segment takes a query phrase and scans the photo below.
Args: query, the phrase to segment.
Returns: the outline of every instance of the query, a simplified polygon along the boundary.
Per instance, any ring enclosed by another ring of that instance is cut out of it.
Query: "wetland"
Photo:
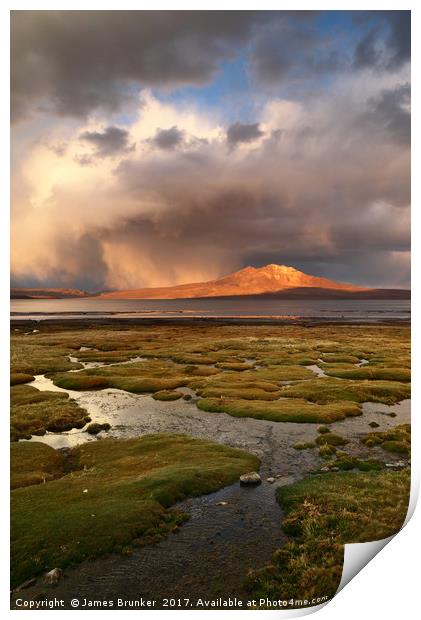
[[[75,590],[79,596],[113,599],[137,596],[156,599],[158,608],[164,597],[236,597],[241,600],[281,596],[310,600],[316,596],[333,596],[341,578],[344,543],[383,538],[399,530],[408,506],[410,457],[410,346],[408,325],[315,325],[194,323],[184,324],[149,323],[45,322],[32,326],[12,323],[11,393],[12,589],[25,588],[25,597],[36,599],[54,594],[69,603]],[[258,471],[262,483],[254,487],[239,484],[241,474]],[[59,567],[64,575],[54,587],[45,583],[44,573]]]

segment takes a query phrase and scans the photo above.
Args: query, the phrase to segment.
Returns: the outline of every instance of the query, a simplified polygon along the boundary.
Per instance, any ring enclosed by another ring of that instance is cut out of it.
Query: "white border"
[[[1,64],[3,81],[3,95],[0,100],[3,131],[0,165],[4,200],[0,212],[0,229],[3,237],[0,246],[0,289],[3,293],[4,302],[1,307],[1,355],[3,371],[0,378],[3,400],[2,415],[3,431],[1,435],[2,449],[1,454],[8,455],[8,423],[5,405],[8,401],[9,329],[9,237],[10,167],[8,141],[4,137],[9,135],[9,101],[6,95],[9,79],[9,10],[123,10],[127,9],[144,10],[150,9],[173,10],[250,10],[254,9],[335,10],[412,10],[412,34],[421,32],[421,25],[415,1],[402,3],[390,0],[365,2],[356,4],[348,0],[334,1],[266,1],[263,7],[256,1],[244,0],[240,2],[214,0],[210,2],[202,0],[200,8],[193,1],[139,2],[124,0],[118,2],[107,0],[38,2],[28,1],[7,2],[0,11],[2,18],[0,25]],[[421,516],[419,508],[404,530],[388,545],[388,550],[378,556],[343,590],[319,613],[324,620],[335,619],[348,620],[354,619],[356,613],[392,619],[398,614],[407,618],[415,617],[415,610],[419,610],[417,599],[419,566],[416,555],[416,543],[420,541],[420,529]],[[421,300],[416,288],[414,275],[412,312],[413,330],[413,370],[416,377],[421,376],[419,345],[421,340],[418,317]],[[412,85],[413,115],[413,170],[420,170],[419,146],[415,141],[419,134],[419,125],[417,112],[420,108],[419,86],[417,81]],[[9,564],[7,556],[3,552],[1,567],[1,607],[7,615],[15,613],[9,610]],[[413,387],[413,445],[420,446],[420,423],[417,419],[420,400],[420,384],[416,381]],[[419,210],[413,210],[413,245],[412,256],[413,274],[417,273],[421,264],[416,235],[419,224]],[[420,474],[420,457],[414,449],[412,459],[412,479],[411,510],[418,494]],[[419,45],[417,36],[413,36],[412,58],[413,74],[419,75]],[[4,537],[2,549],[7,548],[9,536],[7,507],[1,513],[1,531]],[[208,618],[230,612],[230,618],[242,616],[242,611],[215,611],[200,612],[192,610],[189,615],[206,613]],[[419,187],[418,179],[416,175],[412,182],[413,201],[418,207]],[[2,472],[2,491],[8,488],[8,457]],[[279,613],[272,611],[254,611],[260,617]],[[186,611],[173,611],[173,617],[183,617]],[[297,613],[283,611],[282,617],[294,617]],[[167,612],[149,611],[156,618]],[[94,620],[92,615],[102,611],[89,611],[89,619]],[[310,608],[307,612],[314,612],[318,608]],[[62,614],[73,613],[62,610]]]

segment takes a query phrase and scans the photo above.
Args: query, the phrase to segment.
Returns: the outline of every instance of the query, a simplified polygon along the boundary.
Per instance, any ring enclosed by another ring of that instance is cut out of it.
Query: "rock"
[[[228,505],[228,502],[224,501],[220,501],[215,504],[218,506],[224,506]]]
[[[369,423],[369,426],[373,428],[378,428],[379,426],[379,424],[374,421],[373,421]]]
[[[86,428],[86,432],[92,435],[95,435],[102,431],[108,431],[111,427],[109,423],[102,423],[104,424],[96,423],[92,423]]]
[[[46,583],[50,585],[54,585],[57,584],[62,577],[63,573],[62,569],[58,568],[55,568],[45,574],[44,578]]]
[[[189,394],[185,394],[183,397],[184,400],[187,401],[188,401],[192,400],[192,396]]]
[[[267,482],[271,484],[275,482],[275,478],[273,477],[268,477],[266,480]]]
[[[244,485],[256,485],[261,483],[261,479],[260,475],[256,472],[252,471],[254,472],[249,472],[240,476],[240,483]]]
[[[339,468],[337,467],[332,467],[331,466],[330,471],[336,472],[339,471]]]
[[[84,489],[83,492],[84,493],[88,493],[88,489]]]

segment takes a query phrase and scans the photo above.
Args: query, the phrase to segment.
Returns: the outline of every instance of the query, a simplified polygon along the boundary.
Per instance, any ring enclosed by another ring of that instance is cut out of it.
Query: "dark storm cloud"
[[[106,128],[103,132],[92,132],[86,131],[79,136],[79,139],[93,146],[95,149],[94,157],[102,158],[124,153],[134,149],[134,145],[129,145],[129,131],[116,127],[111,126]]]
[[[260,128],[259,123],[245,124],[238,122],[233,124],[228,127],[226,132],[227,142],[230,147],[234,147],[240,143],[249,143],[254,141],[263,136],[264,132]]]
[[[354,51],[354,66],[359,69],[368,68],[386,70],[396,70],[410,60],[411,48],[411,11],[369,11],[360,13],[356,17],[356,21],[360,26],[373,19],[377,22],[362,36]]]
[[[199,158],[175,157],[159,161],[125,161],[117,171],[120,186],[132,204],[153,198],[153,209],[127,219],[121,218],[117,227],[109,231],[108,243],[116,240],[130,247],[134,257],[140,247],[147,252],[159,270],[165,272],[171,259],[181,247],[185,263],[207,261],[214,255],[230,268],[248,264],[287,263],[327,277],[340,277],[344,280],[369,285],[377,284],[393,286],[407,286],[407,262],[399,260],[409,249],[409,155],[383,133],[375,131],[367,140],[367,129],[358,115],[348,118],[336,110],[335,122],[326,133],[314,123],[304,145],[302,126],[289,131],[284,140],[274,141],[269,134],[261,147],[227,166],[225,157],[210,146],[203,146]],[[378,266],[365,276],[361,261],[361,253]],[[379,257],[391,266],[390,274],[383,271]],[[303,116],[308,124],[313,122],[310,108]],[[353,135],[352,142],[344,139]],[[392,280],[399,273],[399,280]]]
[[[287,82],[288,77],[300,81],[306,80],[310,82],[320,76],[368,68],[386,71],[394,71],[410,60],[411,35],[410,30],[410,11],[362,11],[354,14],[355,21],[363,32],[360,38],[355,41],[343,39],[348,34],[333,28],[328,35],[318,29],[315,19],[298,20],[291,16],[286,20],[273,20],[267,24],[262,24],[252,41],[250,60],[251,72],[260,85],[269,86]]]
[[[183,142],[184,132],[180,130],[175,126],[168,129],[157,129],[155,136],[149,142],[158,148],[165,150],[173,150]]]
[[[86,233],[79,237],[74,238],[70,235],[60,234],[52,248],[56,258],[57,266],[45,272],[42,278],[28,275],[23,277],[11,274],[11,287],[72,287],[76,286],[82,290],[95,292],[104,288],[108,268],[104,259],[102,244],[97,232]]]
[[[369,100],[369,111],[367,116],[370,121],[387,132],[393,140],[403,145],[409,145],[411,137],[411,120],[409,108],[411,92],[410,85],[407,83],[388,90],[383,90],[379,96]]]
[[[196,11],[192,12],[68,12],[32,11],[12,14],[12,89],[15,118],[40,109],[47,113],[16,129],[18,149],[28,153],[16,158],[14,201],[14,264],[21,283],[44,275],[43,284],[76,286],[90,290],[161,285],[217,277],[247,264],[286,263],[318,275],[369,285],[406,286],[408,273],[410,174],[408,57],[408,13],[362,12],[358,26],[331,13],[319,23],[313,14]],[[143,93],[142,113],[104,120],[104,129],[96,130],[98,119],[78,121],[59,118],[52,114],[83,116],[97,110],[114,111],[144,86],[163,87],[166,91]],[[252,86],[245,92],[229,81],[237,64],[223,62],[240,56]],[[222,80],[195,100],[195,90],[169,93],[172,87],[207,84],[223,65]],[[45,150],[33,147],[36,132],[42,132]],[[113,125],[130,126],[130,132]],[[140,148],[131,150],[133,139]],[[85,169],[74,166],[75,158]]]
[[[260,85],[268,86],[283,83],[290,76],[302,80],[304,77],[311,80],[323,73],[331,73],[345,67],[346,59],[339,40],[322,36],[318,31],[314,20],[297,20],[292,18],[288,20],[274,20],[269,24],[261,27],[254,39],[250,59],[250,65],[251,73]]]
[[[378,48],[378,35],[379,33],[378,28],[373,28],[363,36],[356,46],[354,54],[354,66],[357,68],[365,68],[374,66],[378,64],[381,54],[380,50]]]
[[[316,79],[319,75],[369,66],[394,70],[410,59],[410,11],[361,12],[357,14],[363,34],[360,41],[351,41],[345,45],[341,33],[322,33],[318,27],[317,12],[303,11],[13,11],[11,21],[11,107],[13,120],[19,120],[37,109],[69,116],[84,117],[94,110],[117,111],[122,103],[130,101],[145,86],[171,88],[186,85],[202,86],[210,82],[223,62],[242,53],[248,55],[249,70],[261,87],[281,84],[289,75],[297,79]],[[365,20],[376,21],[375,25],[364,28]]]
[[[388,62],[389,67],[394,68],[398,68],[404,63],[410,60],[411,48],[411,11],[390,11],[387,15],[390,30],[389,35],[386,40],[386,47],[392,51]]]
[[[99,107],[115,111],[121,102],[133,93],[133,85],[174,86],[186,84],[203,85],[213,76],[221,61],[231,57],[236,53],[235,47],[246,42],[255,23],[268,18],[268,13],[261,15],[253,11],[13,11],[11,20],[12,68],[11,77],[12,111],[14,118],[18,119],[27,114],[33,105],[49,105],[61,115],[82,116]]]

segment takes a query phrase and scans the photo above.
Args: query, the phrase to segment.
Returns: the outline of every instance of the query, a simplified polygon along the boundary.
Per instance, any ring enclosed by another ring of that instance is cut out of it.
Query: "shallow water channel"
[[[318,424],[279,423],[248,418],[235,418],[223,413],[203,412],[196,407],[195,399],[169,402],[157,401],[148,395],[138,395],[114,389],[82,392],[59,389],[46,376],[40,375],[30,384],[40,390],[64,391],[87,411],[93,422],[109,423],[112,430],[97,437],[129,438],[154,433],[179,433],[218,442],[254,453],[261,459],[262,484],[256,487],[242,487],[237,483],[212,494],[187,500],[178,505],[192,516],[176,533],[157,544],[137,549],[128,557],[113,555],[66,570],[64,578],[52,589],[39,579],[37,584],[25,590],[25,598],[40,598],[53,595],[65,599],[67,606],[73,597],[104,600],[149,598],[156,600],[156,608],[162,607],[164,598],[190,598],[194,609],[198,598],[236,597],[243,600],[248,598],[242,584],[249,569],[263,566],[269,562],[273,552],[283,544],[284,538],[281,528],[282,512],[275,499],[276,488],[299,479],[322,464],[317,450],[294,450],[294,443],[315,440]],[[369,450],[359,442],[359,437],[371,430],[367,423],[374,421],[379,424],[378,430],[385,430],[393,425],[410,421],[410,401],[406,400],[391,407],[372,403],[363,403],[363,416],[349,418],[331,425],[331,429],[338,432],[350,441],[346,448],[350,454],[378,457],[380,448]],[[63,433],[48,433],[41,437],[34,437],[29,441],[42,441],[55,448],[71,447],[84,442],[98,440],[83,430],[74,430]],[[195,394],[191,390],[180,388],[184,393]],[[320,377],[317,365],[312,371]],[[274,483],[266,481],[270,477],[276,478]],[[92,367],[90,362],[83,367]]]

